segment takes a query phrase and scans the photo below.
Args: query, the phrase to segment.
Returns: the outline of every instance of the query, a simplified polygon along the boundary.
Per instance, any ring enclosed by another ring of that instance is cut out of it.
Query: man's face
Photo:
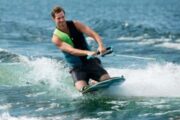
[[[55,23],[59,26],[63,26],[65,23],[65,15],[63,11],[59,12],[61,13],[55,13],[55,18],[54,19]]]

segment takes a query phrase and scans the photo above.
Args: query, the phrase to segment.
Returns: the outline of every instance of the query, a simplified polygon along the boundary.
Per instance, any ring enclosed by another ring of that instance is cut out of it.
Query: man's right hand
[[[94,51],[87,51],[87,56],[95,56],[97,53]]]

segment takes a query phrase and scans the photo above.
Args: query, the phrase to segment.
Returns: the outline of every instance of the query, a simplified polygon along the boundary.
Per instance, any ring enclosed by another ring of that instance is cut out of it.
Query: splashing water
[[[154,96],[161,97],[180,97],[179,90],[180,92],[180,75],[179,77],[180,70],[180,66],[172,63],[168,63],[164,64],[149,64],[146,68],[136,69],[118,69],[110,68],[108,69],[111,75],[114,76],[119,76],[119,74],[123,74],[125,76],[126,80],[122,86],[119,86],[119,87],[118,91],[112,89],[112,94],[116,94],[128,96],[151,96],[156,97]]]

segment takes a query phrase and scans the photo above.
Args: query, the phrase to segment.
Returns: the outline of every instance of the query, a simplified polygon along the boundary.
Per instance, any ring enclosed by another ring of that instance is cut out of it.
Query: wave
[[[180,65],[175,64],[171,63],[161,64],[155,63],[157,64],[150,64],[145,67],[146,68],[132,69],[118,69],[110,68],[108,69],[109,73],[113,76],[119,76],[120,74],[125,76],[126,80],[122,86],[115,87],[113,90],[113,87],[110,91],[110,94],[120,95],[127,96],[138,96],[157,97],[180,97],[180,95],[178,91],[180,90],[180,75],[179,77],[180,69]]]
[[[121,86],[119,86],[118,90],[110,90],[111,95],[116,94],[122,96],[156,96],[160,97],[161,96],[180,97],[178,92],[180,89],[180,75],[179,77],[180,69],[180,65],[172,63],[156,63],[154,62],[149,64],[142,68],[132,67],[127,68],[123,67],[124,68],[110,67],[110,64],[107,69],[111,76],[118,76],[123,75],[126,79],[125,83]],[[76,91],[73,85],[73,81],[66,67],[64,67],[64,63],[55,59],[43,57],[41,58],[36,58],[32,60],[28,59],[19,63],[10,64],[6,63],[4,64],[0,64],[1,66],[0,74],[2,74],[2,77],[0,77],[1,85],[5,84],[6,85],[14,85],[12,86],[19,85],[21,86],[26,85],[34,85],[45,86],[49,90],[59,94],[73,97],[81,95]]]
[[[165,38],[169,38],[173,41],[174,41],[180,38],[180,33],[178,32],[171,31],[170,29],[168,32],[166,28],[166,32],[162,27],[160,31],[159,28],[152,27],[145,24],[139,24],[131,23],[127,21],[123,21],[99,19],[94,19],[92,25],[96,31],[97,31],[102,35],[100,36],[111,38],[118,38],[119,36],[130,37],[135,37],[145,35],[147,39],[148,38],[160,38],[164,37]]]
[[[3,39],[13,41],[15,40],[18,41],[20,40],[22,42],[36,42],[49,41],[49,36],[51,36],[51,32],[52,32],[49,27],[45,28],[40,28],[42,27],[36,25],[38,24],[32,25],[33,24],[29,25],[24,24],[26,23],[22,23],[11,21],[3,21],[0,23],[1,39]],[[10,28],[12,29],[9,29]]]
[[[9,63],[19,62],[25,60],[25,57],[21,55],[16,54],[8,51],[4,49],[0,49],[0,62]]]
[[[63,94],[67,96],[75,96],[80,94],[75,90],[75,89],[73,85],[73,81],[68,73],[69,73],[68,69],[63,61],[51,58],[43,57],[28,58],[29,57],[13,54],[10,53],[10,52],[2,50],[2,54],[7,54],[11,57],[6,57],[6,59],[10,59],[8,60],[12,62],[4,62],[5,58],[2,59],[3,60],[0,64],[1,69],[0,70],[0,84],[1,86],[5,85],[12,86],[27,86],[25,85],[44,87],[48,90],[50,90],[55,93],[59,93]],[[16,60],[13,59],[16,58]]]
[[[158,47],[162,47],[169,48],[177,50],[180,50],[180,43],[176,43],[166,42],[159,45],[155,45]]]
[[[61,120],[67,117],[65,116],[60,116],[46,117],[35,117],[31,116],[33,117],[29,116],[24,116],[26,115],[22,116],[13,116],[9,114],[11,113],[7,112],[4,112],[4,113],[0,115],[0,119],[3,120],[53,120],[51,119],[57,120]]]
[[[129,37],[118,37],[117,40],[124,41],[128,41],[137,42],[137,44],[142,45],[150,45],[156,47],[167,48],[176,50],[180,50],[180,44],[179,39],[172,41],[172,39],[170,38],[163,38],[165,37],[159,38],[147,38],[146,35],[142,35],[144,36]]]

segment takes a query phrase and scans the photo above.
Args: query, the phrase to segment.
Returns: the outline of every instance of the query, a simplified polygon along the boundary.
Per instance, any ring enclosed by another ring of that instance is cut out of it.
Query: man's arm
[[[91,51],[86,50],[82,50],[73,48],[73,47],[59,39],[56,35],[53,35],[52,40],[52,41],[57,47],[63,51],[64,51],[71,54],[75,56],[79,56],[92,55],[96,53]]]
[[[105,51],[105,50],[101,37],[93,30],[89,27],[85,25],[78,21],[74,21],[74,23],[77,29],[91,37],[97,42],[99,47],[98,48],[98,49],[101,53]]]

